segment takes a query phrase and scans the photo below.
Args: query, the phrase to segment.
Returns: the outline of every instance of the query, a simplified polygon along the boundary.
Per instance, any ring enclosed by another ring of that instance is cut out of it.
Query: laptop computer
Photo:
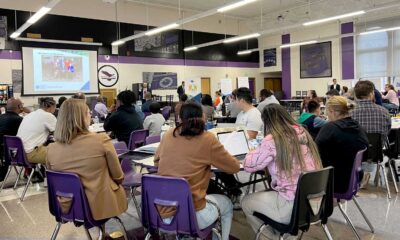
[[[228,152],[239,160],[243,160],[248,152],[249,152],[249,148],[247,139],[244,130],[239,130],[241,131],[229,132],[223,132],[217,133],[217,137],[218,139]]]

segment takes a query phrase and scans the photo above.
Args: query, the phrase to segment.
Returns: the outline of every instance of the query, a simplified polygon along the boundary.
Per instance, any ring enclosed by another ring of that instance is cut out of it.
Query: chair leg
[[[393,183],[394,184],[396,193],[400,192],[398,190],[398,188],[397,183],[394,172],[393,168],[391,163],[392,163],[393,160],[391,160],[393,159],[389,160],[389,168],[391,175]]]
[[[85,227],[84,227],[86,235],[88,239],[88,240],[92,240],[92,238],[87,228]]]
[[[282,233],[279,238],[279,240],[284,240]]]
[[[28,180],[21,196],[20,199],[21,203],[23,201],[27,190],[31,181],[31,179],[34,173],[34,171],[32,170],[29,176]]]
[[[145,238],[145,240],[149,240],[151,236],[150,232],[149,234],[148,232]]]
[[[326,236],[328,240],[333,240],[333,239],[330,233],[328,228],[325,224],[321,224],[322,229],[323,229]]]
[[[216,235],[219,240],[223,240],[222,239],[221,233],[215,228],[212,228],[212,232]]]
[[[268,226],[264,224],[262,225],[261,226],[258,230],[256,234],[255,240],[258,240],[261,235],[263,230]]]
[[[13,187],[14,191],[16,188],[18,183],[24,168],[22,166],[17,176],[17,178]],[[33,172],[33,169],[32,170]]]
[[[124,240],[128,240],[128,238],[126,230],[120,218],[119,217],[115,217],[113,218],[117,221],[118,225],[119,225],[124,237]]]
[[[354,235],[355,234],[357,239],[360,240],[361,240],[361,239],[353,224],[346,213],[344,211],[339,201],[338,202],[338,206],[342,214],[346,220],[347,222],[350,226],[353,231]]]
[[[301,240],[304,233],[304,231],[301,231],[300,235],[297,239],[297,240]]]
[[[257,183],[253,183],[253,193],[257,192],[256,191],[256,184]],[[255,172],[254,177],[254,182],[257,180],[257,175]]]
[[[106,236],[105,231],[105,224],[104,224],[99,227],[100,229],[99,239],[98,237],[99,240],[104,240],[105,238],[105,234]]]
[[[51,237],[51,240],[55,240],[57,236],[61,226],[61,222],[58,222],[55,228]]]
[[[248,185],[246,190],[246,194],[244,195],[248,195],[250,190],[251,185]],[[254,173],[251,173],[249,178],[249,182],[251,182],[254,176]]]
[[[390,187],[389,185],[387,176],[386,171],[384,165],[381,165],[382,174],[384,177],[385,183],[386,185],[388,198],[391,199]]]
[[[372,233],[374,233],[374,228],[366,215],[362,209],[357,199],[353,196],[353,200],[358,209],[362,215],[364,219],[368,225]]]
[[[9,166],[8,170],[4,179],[2,183],[0,189],[0,193],[2,191],[7,179],[8,179],[10,173],[12,168],[12,166]]]
[[[141,212],[139,203],[138,203],[134,193],[136,188],[131,188],[131,197],[133,201],[137,212],[138,218],[140,221],[141,219]]]

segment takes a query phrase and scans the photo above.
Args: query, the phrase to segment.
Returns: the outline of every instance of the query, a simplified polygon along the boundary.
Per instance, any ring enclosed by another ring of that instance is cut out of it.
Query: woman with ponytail
[[[202,108],[199,104],[193,102],[183,103],[179,114],[181,122],[173,129],[164,134],[155,156],[155,165],[158,166],[158,175],[185,178],[189,183],[196,212],[197,220],[200,229],[204,229],[216,221],[218,217],[217,205],[221,214],[222,236],[222,240],[228,240],[233,213],[233,207],[230,199],[225,196],[217,194],[206,195],[211,175],[211,165],[224,172],[232,174],[238,172],[240,169],[239,161],[229,154],[215,136],[214,134],[205,131],[205,117],[203,113]],[[176,209],[161,207],[160,214],[165,222],[169,222],[174,215]]]

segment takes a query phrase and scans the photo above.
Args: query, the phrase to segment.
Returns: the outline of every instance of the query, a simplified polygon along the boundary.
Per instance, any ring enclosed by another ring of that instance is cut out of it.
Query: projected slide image
[[[56,82],[68,81],[66,82],[73,81],[79,82],[83,81],[82,68],[82,59],[79,57],[75,57],[53,56],[42,56],[42,63],[43,81],[58,81]]]

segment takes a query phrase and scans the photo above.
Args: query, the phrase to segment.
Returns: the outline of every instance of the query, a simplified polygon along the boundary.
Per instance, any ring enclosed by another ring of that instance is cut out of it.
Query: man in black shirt
[[[178,88],[177,91],[179,98],[180,100],[180,98],[184,93],[185,95],[185,83],[183,80],[182,83]]]
[[[131,90],[126,90],[118,94],[117,99],[117,110],[111,114],[109,114],[105,120],[103,127],[104,126],[105,131],[112,131],[118,140],[119,141],[124,141],[128,146],[131,132],[135,130],[143,129],[143,120],[139,116],[135,109],[134,103],[136,102],[136,96]]]
[[[23,103],[18,99],[11,98],[7,102],[6,113],[0,115],[0,160],[2,163],[0,167],[0,180],[1,182],[4,178],[8,168],[4,163],[3,156],[4,151],[3,140],[4,135],[16,136],[19,127],[22,121],[22,117],[18,115],[23,112]]]

